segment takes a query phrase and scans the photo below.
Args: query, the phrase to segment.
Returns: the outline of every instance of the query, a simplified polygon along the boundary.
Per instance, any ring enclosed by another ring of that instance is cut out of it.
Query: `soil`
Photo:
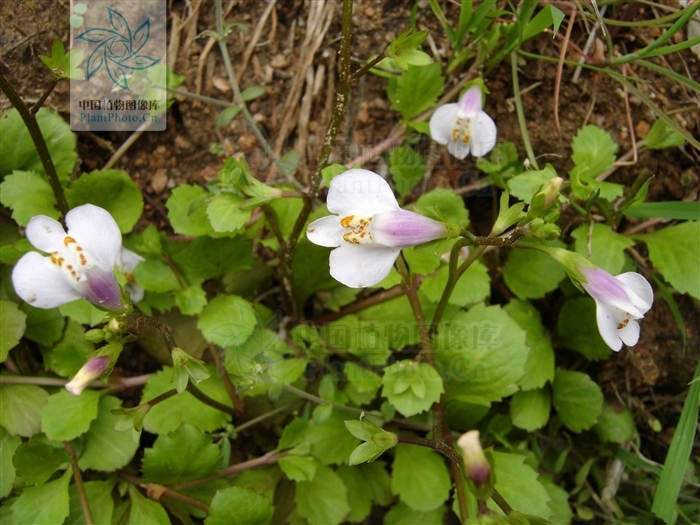
[[[329,119],[340,29],[340,6],[336,6],[331,25],[317,47],[314,64],[318,83],[309,95],[303,83],[298,101],[285,109],[285,102],[296,81],[310,10],[320,1],[278,0],[243,71],[239,67],[268,3],[249,0],[231,1],[226,21],[247,24],[247,32],[234,27],[226,41],[242,89],[256,85],[264,86],[266,94],[248,105],[251,113],[278,152],[300,151],[300,181],[306,179]],[[644,320],[641,340],[634,350],[622,352],[591,369],[608,398],[633,403],[642,440],[642,451],[652,460],[663,461],[693,371],[700,356],[700,309],[688,296],[675,296],[686,326],[688,342],[685,350],[670,308],[660,297]],[[167,131],[144,133],[114,166],[129,173],[141,188],[148,204],[138,229],[152,222],[161,230],[169,231],[165,203],[172,188],[183,183],[202,184],[216,176],[222,158],[212,153],[212,143],[228,155],[243,153],[262,181],[274,177],[257,141],[240,116],[220,129],[214,123],[220,108],[179,94],[168,116]],[[572,137],[587,122],[606,129],[619,145],[619,156],[633,149],[633,139],[642,140],[656,117],[640,99],[629,96],[631,126],[625,107],[625,94],[620,85],[608,76],[584,70],[578,83],[572,83],[573,67],[564,66],[558,108],[561,131],[555,127],[554,93],[557,80],[557,64],[529,59],[519,62],[519,78],[532,146],[541,163],[549,162],[563,175],[572,165],[570,158]],[[50,81],[50,75],[36,56],[49,53],[54,38],[69,42],[68,1],[42,0],[3,0],[0,36],[2,72],[26,100],[37,100]],[[233,100],[221,57],[215,45],[197,71],[209,37],[197,37],[202,31],[215,29],[214,2],[169,0],[169,14],[183,22],[175,60],[168,58],[176,73],[187,78],[180,89],[195,94],[200,78],[202,95],[226,101]],[[333,160],[346,163],[385,138],[398,122],[398,115],[388,107],[386,80],[369,74],[354,88]],[[608,180],[630,186],[645,169],[653,175],[647,201],[696,200],[700,189],[700,153],[688,146],[641,154],[635,164],[617,169]],[[408,28],[413,2],[359,0],[355,1],[353,57],[361,61],[380,52],[390,40]],[[700,137],[698,94],[667,78],[631,64],[625,73],[642,78],[641,89],[695,137]],[[513,94],[511,65],[507,60],[487,76],[488,96],[485,109],[498,124],[499,140],[515,142],[522,159],[526,156],[512,100]],[[103,167],[129,133],[78,133],[79,172]],[[457,162],[446,154],[439,154],[431,183],[456,188],[470,182],[477,174],[472,161]],[[659,34],[650,28],[617,30],[611,37],[621,54],[637,50]],[[468,193],[466,197],[477,233],[492,221],[493,198]],[[699,57],[687,52],[654,61],[696,80],[700,78]],[[436,50],[447,50],[447,42],[426,1],[420,1],[416,15],[418,28],[429,28]],[[543,34],[527,44],[527,51],[558,59],[563,39]],[[640,20],[661,16],[651,8],[632,3],[620,7],[616,17]],[[581,23],[574,24],[567,57],[577,61],[589,33]],[[67,116],[68,84],[59,84],[45,106]],[[149,362],[140,363],[134,352],[134,363],[124,364],[130,373],[142,373]],[[449,19],[457,19],[459,5],[442,1]],[[364,166],[381,172],[387,169],[383,159],[374,159]],[[650,427],[656,419],[665,431],[656,434]],[[314,97],[304,115],[303,95]],[[456,75],[447,81],[446,91],[459,81]],[[491,268],[498,290],[499,267]],[[623,222],[621,232],[641,221]],[[3,96],[0,105],[4,111],[10,105]],[[577,224],[566,224],[565,231],[570,232]],[[556,305],[543,305],[552,312]]]

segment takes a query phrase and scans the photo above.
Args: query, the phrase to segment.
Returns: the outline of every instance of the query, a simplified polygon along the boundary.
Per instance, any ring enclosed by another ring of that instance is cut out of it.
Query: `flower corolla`
[[[600,334],[606,344],[614,351],[619,351],[623,343],[629,346],[633,346],[638,342],[640,334],[640,327],[637,320],[642,318],[651,307],[653,302],[653,291],[648,281],[638,273],[630,272],[614,276],[600,268],[592,268],[581,266],[578,269],[586,279],[580,283],[588,294],[596,301],[596,319]]]
[[[78,371],[74,378],[65,385],[66,389],[75,396],[79,396],[86,387],[105,373],[110,365],[111,359],[109,356],[99,356],[91,359]]]
[[[455,158],[464,159],[470,153],[476,157],[482,157],[492,150],[496,143],[497,133],[496,125],[491,117],[482,110],[482,94],[480,86],[473,86],[468,89],[457,103],[444,104],[436,109],[429,122],[430,134],[433,139],[440,144],[448,146],[448,150]]]
[[[15,290],[20,297],[32,306],[47,309],[56,307],[83,297],[95,305],[107,310],[122,312],[126,310],[120,287],[113,273],[121,248],[121,233],[114,219],[105,209],[86,203],[68,212],[65,217],[68,233],[58,221],[46,216],[35,216],[28,222],[25,235],[34,247],[51,255],[45,257],[36,252],[27,252],[17,263],[12,272],[12,280]]]
[[[327,216],[312,222],[307,229],[307,237],[313,243],[322,246],[335,248],[330,255],[330,273],[335,279],[349,287],[358,288],[373,286],[385,278],[389,273],[402,248],[417,245],[448,236],[448,231],[444,224],[419,214],[401,209],[388,183],[380,176],[370,171],[361,169],[351,169],[335,177],[331,182],[327,200],[328,210],[337,215]]]

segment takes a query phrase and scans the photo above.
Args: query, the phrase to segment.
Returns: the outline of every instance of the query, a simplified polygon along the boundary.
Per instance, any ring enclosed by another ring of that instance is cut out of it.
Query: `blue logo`
[[[88,57],[86,69],[86,79],[88,80],[101,69],[104,64],[111,80],[122,89],[129,91],[127,71],[148,69],[161,60],[139,53],[148,41],[150,34],[150,21],[148,17],[136,30],[133,34],[127,21],[122,14],[114,9],[107,7],[110,23],[113,29],[103,28],[96,28],[85,31],[75,38],[97,45]]]

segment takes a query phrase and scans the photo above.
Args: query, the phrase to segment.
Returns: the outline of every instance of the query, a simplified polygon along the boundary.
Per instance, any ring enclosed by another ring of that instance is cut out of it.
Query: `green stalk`
[[[520,128],[524,144],[530,163],[535,169],[539,169],[537,163],[532,147],[527,129],[518,79],[517,58],[517,51],[513,51],[511,54],[512,79],[516,109]]]

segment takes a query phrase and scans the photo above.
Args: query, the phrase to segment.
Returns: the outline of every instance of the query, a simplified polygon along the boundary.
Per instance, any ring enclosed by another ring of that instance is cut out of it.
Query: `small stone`
[[[358,113],[358,120],[363,124],[367,124],[371,119],[368,110],[365,108],[361,108]]]
[[[191,145],[189,141],[182,135],[177,135],[175,138],[175,147],[179,150],[188,151],[191,147]]]
[[[365,15],[369,16],[370,17],[374,16],[376,13],[376,11],[371,7],[367,7],[364,11]]]
[[[272,60],[270,64],[273,68],[278,69],[284,68],[289,65],[289,61],[285,56],[281,54],[277,54]]]
[[[167,169],[161,168],[156,170],[151,179],[150,187],[152,191],[156,194],[160,194],[165,189],[169,179],[168,180]]]
[[[640,120],[635,127],[635,135],[638,140],[643,140],[647,135],[649,131],[651,126],[648,122],[644,120]]]
[[[227,80],[220,77],[212,77],[212,82],[213,86],[223,93],[228,93],[231,89],[231,85]]]

